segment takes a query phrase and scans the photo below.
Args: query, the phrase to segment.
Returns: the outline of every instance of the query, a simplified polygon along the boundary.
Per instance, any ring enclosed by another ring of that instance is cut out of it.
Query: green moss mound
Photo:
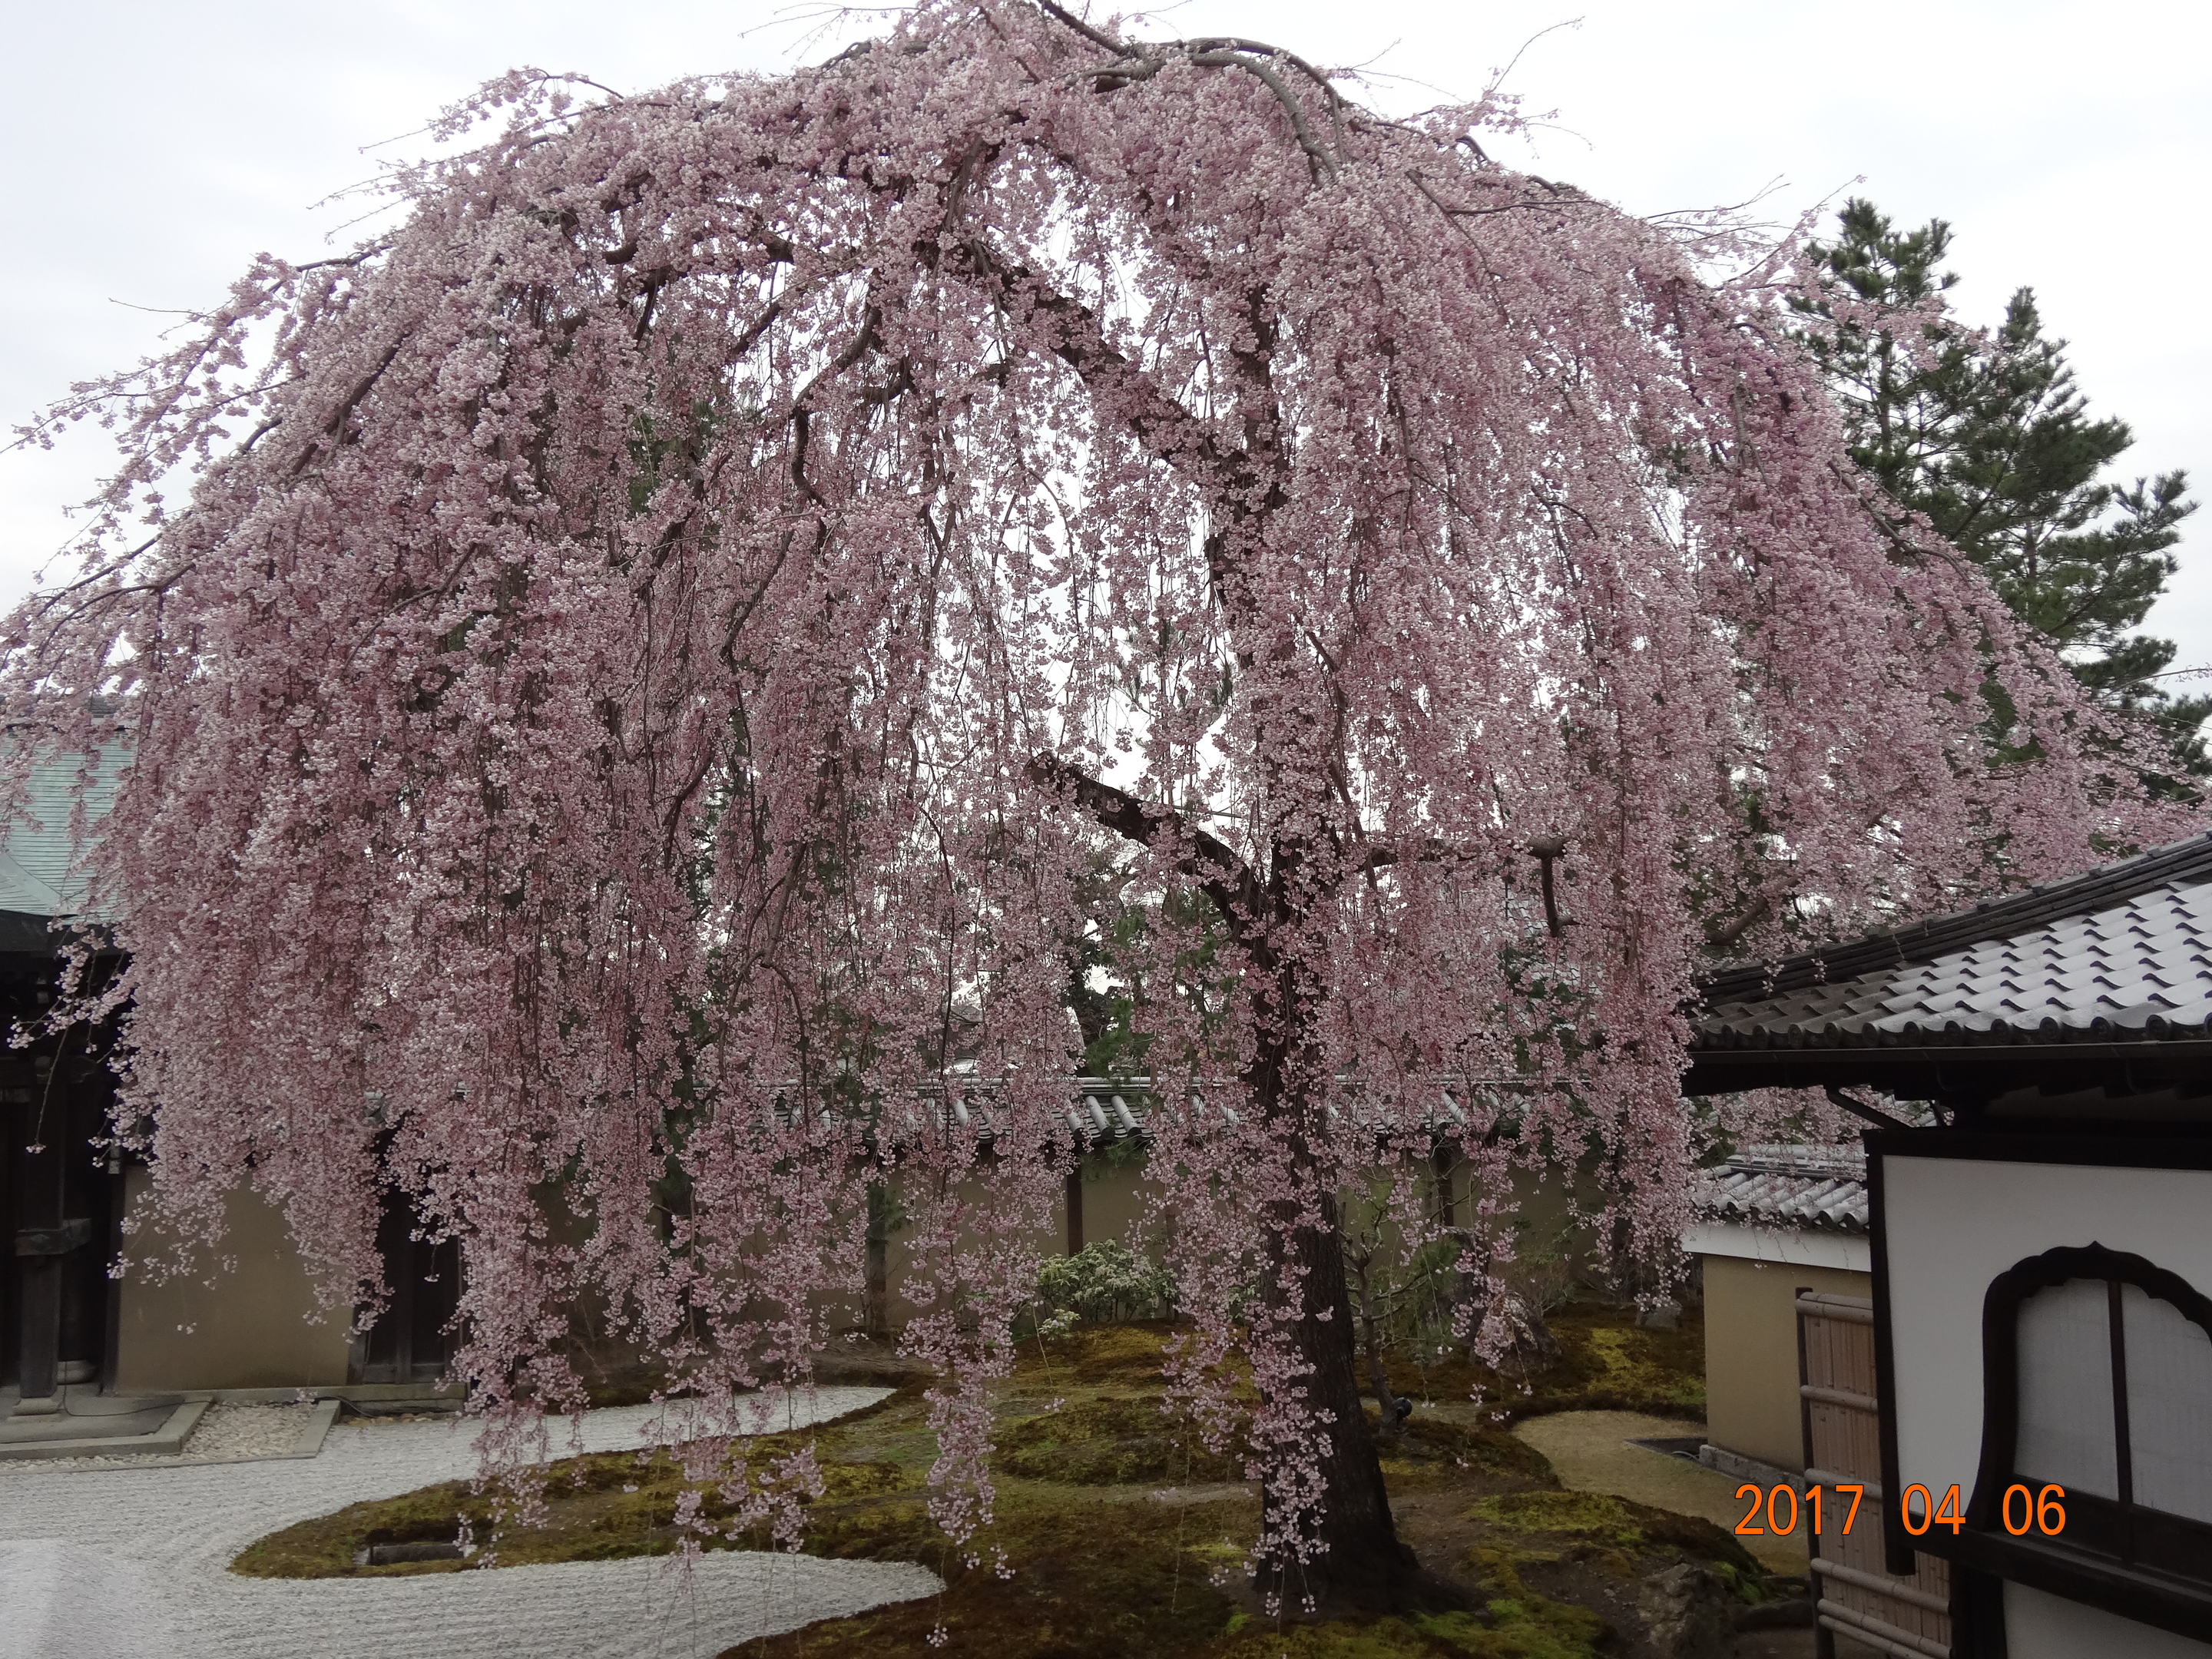
[[[265,1536],[240,1553],[230,1565],[240,1576],[288,1578],[371,1577],[461,1571],[477,1565],[523,1565],[670,1553],[682,1543],[674,1519],[684,1477],[672,1460],[620,1454],[567,1461],[554,1467],[545,1491],[545,1526],[499,1528],[492,1501],[462,1481],[447,1482],[391,1498],[356,1504]],[[872,1534],[890,1528],[909,1547],[928,1535],[918,1497],[905,1504],[884,1501],[914,1494],[919,1484],[912,1471],[890,1463],[831,1462],[823,1464],[824,1493],[803,1502],[812,1511],[819,1553],[830,1553],[854,1530],[858,1510],[886,1510],[862,1528]],[[495,1541],[489,1559],[359,1565],[356,1556],[378,1544],[456,1541],[465,1525],[476,1542]],[[702,1538],[708,1549],[770,1547],[765,1535]],[[710,1496],[700,1507],[708,1523],[727,1517],[728,1507]]]
[[[1164,1395],[1105,1396],[1075,1401],[1018,1423],[1002,1432],[994,1465],[1004,1473],[1026,1480],[1082,1486],[1173,1482],[1180,1484],[1233,1481],[1243,1479],[1242,1460],[1206,1450],[1194,1426],[1170,1417]]]
[[[684,1541],[674,1518],[686,1484],[681,1465],[668,1454],[623,1452],[564,1459],[548,1466],[543,1486],[544,1526],[501,1526],[492,1498],[461,1480],[441,1483],[389,1498],[355,1504],[263,1537],[234,1559],[230,1571],[248,1577],[303,1578],[385,1577],[670,1553]],[[936,1534],[927,1523],[922,1498],[934,1449],[916,1389],[838,1421],[835,1434],[805,1432],[761,1437],[749,1443],[754,1465],[764,1469],[803,1445],[813,1444],[824,1483],[821,1495],[799,1498],[809,1511],[809,1548],[818,1553],[909,1558]],[[465,1528],[477,1544],[492,1545],[488,1559],[358,1565],[359,1553],[378,1544],[454,1541]],[[771,1540],[756,1533],[701,1538],[707,1549],[769,1548]],[[699,1508],[709,1525],[728,1518],[730,1508],[710,1492]]]
[[[1473,1425],[1425,1414],[1417,1410],[1394,1437],[1376,1437],[1384,1474],[1394,1489],[1452,1485],[1473,1473],[1549,1485],[1553,1477],[1550,1465],[1541,1454],[1498,1423]],[[1375,1432],[1376,1416],[1369,1413],[1370,1433]]]
[[[1492,1369],[1473,1364],[1457,1353],[1424,1365],[1407,1354],[1394,1357],[1387,1366],[1394,1389],[1417,1400],[1464,1401],[1474,1396],[1512,1419],[1573,1410],[1622,1410],[1701,1419],[1705,1410],[1703,1310],[1685,1309],[1674,1330],[1637,1327],[1633,1310],[1587,1298],[1549,1315],[1547,1324],[1561,1349],[1560,1358],[1546,1367]]]
[[[992,1527],[975,1541],[973,1561],[935,1540],[910,1555],[946,1579],[944,1593],[728,1649],[721,1659],[880,1659],[929,1654],[940,1633],[945,1653],[987,1659],[1188,1659],[1231,1624],[1235,1604],[1213,1579],[1224,1568],[1234,1573],[1255,1534],[1259,1506],[1249,1498],[1170,1507],[1142,1498],[1115,1499],[1091,1492],[1073,1498],[1066,1489],[1021,1488],[1006,1494]],[[1000,1553],[1013,1571],[1000,1576]]]
[[[1480,1499],[1472,1506],[1472,1516],[1510,1534],[1540,1534],[1588,1540],[1630,1552],[1668,1547],[1729,1568],[1755,1579],[1764,1570],[1733,1536],[1711,1522],[1602,1494],[1559,1490],[1501,1493]]]
[[[1058,1337],[1026,1339],[1016,1351],[1016,1376],[1024,1381],[1042,1384],[1066,1383],[1158,1389],[1162,1380],[1164,1346],[1177,1328],[1172,1321],[1147,1321],[1111,1325],[1083,1324]]]
[[[1480,1616],[1462,1612],[1285,1627],[1249,1626],[1221,1638],[1204,1650],[1205,1659],[1595,1659],[1607,1640],[1606,1626],[1595,1614],[1520,1589],[1515,1595],[1490,1600]]]
[[[376,1543],[447,1542],[456,1540],[464,1515],[479,1525],[489,1522],[489,1507],[474,1502],[465,1482],[448,1482],[390,1499],[353,1504],[333,1514],[296,1524],[257,1540],[234,1559],[230,1570],[247,1577],[289,1578],[401,1576],[425,1571],[457,1571],[464,1562],[408,1563],[380,1567],[356,1567],[356,1553]]]

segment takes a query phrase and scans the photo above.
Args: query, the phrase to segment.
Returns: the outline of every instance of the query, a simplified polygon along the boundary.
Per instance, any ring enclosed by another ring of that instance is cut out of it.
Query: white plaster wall
[[[2008,1659],[2212,1659],[2212,1646],[2171,1632],[2142,1625],[2014,1583],[2005,1583],[2004,1600]]]
[[[2095,1243],[2138,1255],[2212,1292],[2212,1171],[2151,1170],[1889,1156],[1883,1160],[1900,1486],[1925,1484],[1939,1499],[1951,1483],[1970,1498],[1980,1454],[1983,1388],[1981,1320],[1984,1293],[1996,1276],[2026,1258],[2054,1248]]]
[[[1821,1230],[1766,1226],[1731,1222],[1700,1224],[1685,1229],[1681,1245],[1687,1255],[1713,1255],[1858,1273],[1870,1273],[1870,1243],[1865,1236],[1838,1233]]]

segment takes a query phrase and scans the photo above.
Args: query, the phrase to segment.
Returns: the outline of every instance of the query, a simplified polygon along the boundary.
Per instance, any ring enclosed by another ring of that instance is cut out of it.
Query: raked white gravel
[[[242,1578],[226,1570],[238,1552],[266,1533],[356,1503],[472,1474],[477,1465],[469,1427],[436,1422],[333,1427],[319,1455],[307,1460],[14,1471],[0,1484],[0,1659],[707,1659],[742,1640],[937,1592],[941,1581],[920,1565],[720,1552],[702,1556],[686,1576],[660,1558],[385,1578],[293,1581]],[[884,1389],[829,1388],[787,1401],[769,1429],[831,1419],[884,1397]],[[583,1449],[603,1451],[644,1445],[652,1407],[591,1412],[583,1423]]]

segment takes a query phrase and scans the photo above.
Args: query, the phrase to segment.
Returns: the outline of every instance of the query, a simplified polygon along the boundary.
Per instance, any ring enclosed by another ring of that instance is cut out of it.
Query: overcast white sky
[[[1370,100],[1401,108],[1475,91],[1528,43],[1508,85],[1563,129],[1541,136],[1535,167],[1641,212],[1736,202],[1778,179],[1778,211],[1792,211],[1856,186],[1905,222],[1942,215],[1957,227],[1958,307],[1972,321],[1992,320],[2014,285],[2037,288],[2049,330],[2065,337],[2092,405],[2135,426],[2134,471],[2190,467],[2202,495],[2212,489],[2212,307],[2204,296],[2212,137],[2212,6],[2150,0],[1869,0],[1850,6],[1786,0],[1494,0],[1482,6],[1418,0],[1190,0],[1143,32],[1268,38],[1326,64],[1370,65]],[[749,66],[769,71],[824,55],[793,9],[766,1],[361,0],[339,7],[247,0],[9,0],[0,71],[0,143],[12,198],[0,284],[0,411],[9,425],[81,378],[128,362],[153,346],[164,319],[144,311],[209,304],[258,250],[315,258],[356,209],[312,205],[375,170],[362,147],[408,132],[481,81],[518,63],[583,73],[625,92],[687,74]],[[88,494],[104,459],[94,441],[52,453],[0,453],[0,605],[15,599],[67,532],[62,508]],[[2182,546],[2183,570],[2150,625],[2182,643],[2181,664],[2212,663],[2212,509]]]

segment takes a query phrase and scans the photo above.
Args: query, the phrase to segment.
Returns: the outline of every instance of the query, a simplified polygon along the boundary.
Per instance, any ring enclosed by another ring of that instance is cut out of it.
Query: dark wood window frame
[[[1977,1478],[1966,1511],[1966,1529],[1947,1551],[1976,1567],[2186,1635],[2212,1638],[2212,1525],[2148,1508],[2134,1502],[2122,1291],[2129,1285],[2172,1306],[2212,1337],[2212,1301],[2178,1275],[2142,1257],[2095,1244],[2054,1249],[2017,1263],[1992,1281],[1984,1297],[1982,1334],[1984,1375],[1984,1434]],[[2049,1476],[2019,1468],[2020,1390],[2019,1324],[2021,1310],[2033,1295],[2080,1279],[2107,1285],[2117,1500],[2069,1489],[2065,1493],[2066,1527],[2060,1536],[2012,1535],[2002,1524],[2000,1510],[2007,1489],[2019,1484],[2039,1494]]]
[[[2048,1474],[2019,1468],[2019,1317],[2035,1294],[2078,1280],[2106,1285],[2118,1496],[2112,1500],[2072,1490],[2066,1497],[2068,1522],[2061,1540],[2069,1547],[2212,1586],[2212,1526],[2135,1503],[2122,1288],[2130,1285],[2174,1308],[2212,1339],[2212,1302],[2181,1278],[2139,1256],[2094,1244],[2060,1248],[2023,1261],[1993,1280],[1985,1296],[1983,1326],[1985,1386],[1983,1448],[1967,1524],[2010,1540],[1997,1514],[2004,1491],[2015,1483],[2039,1492]]]
[[[2203,1641],[2212,1641],[2212,1582],[2180,1578],[2039,1536],[2013,1539],[1992,1519],[1987,1528],[1969,1524],[1955,1537],[1942,1525],[1917,1538],[1892,1528],[1887,1571],[1909,1575],[1916,1552],[1954,1562],[1954,1659],[2001,1659],[2005,1651],[2002,1581],[2010,1580],[2143,1624]],[[1892,1274],[1911,1267],[1890,1260],[1886,1160],[1891,1157],[2212,1172],[2212,1133],[2070,1120],[2023,1130],[1959,1129],[1870,1130],[1865,1133],[1876,1320],[1876,1364],[1881,1408],[1881,1448],[1886,1491],[1901,1492],[1898,1441],[1896,1360],[1891,1333]],[[1984,1437],[1996,1401],[1986,1393],[1995,1368],[1984,1364]],[[1966,1508],[1971,1521],[1990,1483],[1984,1478]],[[2016,1392],[2007,1389],[2005,1408],[2017,1430]],[[2007,1480],[1997,1483],[1994,1501],[2001,1501]]]

